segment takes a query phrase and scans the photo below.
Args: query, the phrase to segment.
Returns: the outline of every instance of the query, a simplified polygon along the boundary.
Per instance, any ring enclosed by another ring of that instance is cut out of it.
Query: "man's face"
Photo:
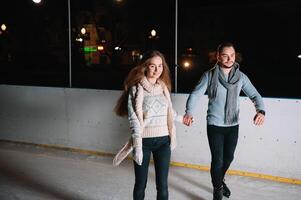
[[[231,68],[233,65],[235,61],[235,51],[233,47],[224,47],[220,54],[219,54],[217,58],[219,63],[220,63],[221,67],[227,68]]]

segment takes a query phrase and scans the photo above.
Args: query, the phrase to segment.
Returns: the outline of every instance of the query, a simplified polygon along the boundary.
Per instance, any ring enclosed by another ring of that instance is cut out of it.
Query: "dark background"
[[[246,0],[239,2],[233,1],[205,0],[199,1],[179,0],[178,7],[178,53],[177,57],[178,69],[178,93],[189,93],[193,88],[204,71],[212,67],[215,61],[212,59],[217,45],[225,40],[233,42],[239,55],[242,71],[246,73],[263,97],[301,98],[301,94],[298,69],[301,65],[301,60],[297,57],[301,52],[301,32],[299,26],[301,19],[301,5],[298,1],[282,0]],[[135,65],[137,58],[131,53],[136,52],[141,55],[145,50],[156,48],[165,54],[174,80],[175,64],[175,1],[168,0],[164,1],[155,0],[151,1],[127,0],[120,1],[108,0],[72,0],[71,5],[72,45],[72,87],[77,88],[111,89],[120,91],[124,79],[131,68]],[[0,24],[6,24],[7,30],[0,33],[0,84],[27,85],[61,87],[69,87],[68,8],[66,0],[45,0],[40,4],[35,4],[30,0],[10,0],[1,3]],[[104,46],[104,51],[99,52],[100,62],[96,64],[88,62],[84,59],[83,44],[75,41],[84,26],[91,24],[98,29],[99,42],[105,41]],[[187,58],[194,63],[190,68],[184,68],[181,62]],[[149,39],[151,29],[157,30],[157,37]],[[114,50],[116,46],[121,47],[121,51]]]

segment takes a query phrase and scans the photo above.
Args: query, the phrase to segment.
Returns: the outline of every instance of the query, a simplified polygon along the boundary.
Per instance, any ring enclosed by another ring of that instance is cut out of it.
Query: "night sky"
[[[265,97],[301,98],[301,93],[298,73],[301,61],[297,56],[301,53],[301,32],[299,26],[301,19],[301,3],[297,1],[263,0],[246,0],[239,2],[233,0],[227,1],[214,0],[192,1],[179,1],[178,20],[178,83],[178,92],[187,93],[191,91],[204,71],[212,67],[214,63],[209,59],[208,55],[213,52],[218,44],[224,41],[230,41],[234,43],[241,56],[241,70],[247,74],[260,93]],[[142,52],[150,48],[156,48],[165,54],[171,70],[171,74],[174,79],[175,55],[175,6],[174,1],[149,1],[127,0],[120,4],[110,0],[101,1],[93,0],[71,0],[72,37],[74,39],[80,27],[87,23],[93,23],[98,27],[103,27],[110,35],[106,48],[112,62],[108,65],[87,66],[81,59],[80,48],[72,41],[72,75],[73,87],[118,90],[122,88],[122,83],[129,70],[133,67],[134,63],[125,65],[117,62],[113,49],[118,44],[127,52],[138,49]],[[1,5],[0,24],[7,23],[8,30],[0,35],[0,49],[1,83],[6,84],[13,84],[64,87],[68,87],[69,82],[67,0],[46,0],[40,5],[36,5],[30,0],[19,1],[11,0]],[[184,69],[181,65],[181,61],[188,56],[187,51],[188,47],[193,50],[189,53],[194,65],[189,69]],[[151,42],[147,37],[151,29],[156,29],[159,37]]]

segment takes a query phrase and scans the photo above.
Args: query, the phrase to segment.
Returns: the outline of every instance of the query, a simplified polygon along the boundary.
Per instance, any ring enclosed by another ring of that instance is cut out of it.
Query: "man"
[[[232,43],[221,43],[217,49],[217,62],[213,68],[204,73],[195,88],[189,96],[186,105],[186,113],[184,117],[184,123],[189,126],[190,126],[193,121],[193,116],[195,108],[199,102],[200,97],[207,91],[209,100],[207,114],[207,133],[211,154],[211,167],[210,171],[213,187],[213,200],[221,200],[223,196],[228,197],[232,194],[224,181],[224,177],[234,157],[235,148],[237,144],[239,127],[239,97],[241,89],[251,100],[254,104],[256,111],[254,119],[254,125],[262,125],[265,117],[265,112],[263,100],[261,96],[245,74],[240,71],[239,65],[235,60],[235,50]]]

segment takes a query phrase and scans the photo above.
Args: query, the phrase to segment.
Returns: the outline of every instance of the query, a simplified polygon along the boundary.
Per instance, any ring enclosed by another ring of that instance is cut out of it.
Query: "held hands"
[[[259,125],[257,126],[263,125],[265,117],[265,115],[261,113],[257,112],[255,116],[254,117],[253,121],[255,125]]]
[[[187,114],[185,114],[183,118],[183,123],[187,126],[191,126],[191,125],[193,122],[193,117]]]

